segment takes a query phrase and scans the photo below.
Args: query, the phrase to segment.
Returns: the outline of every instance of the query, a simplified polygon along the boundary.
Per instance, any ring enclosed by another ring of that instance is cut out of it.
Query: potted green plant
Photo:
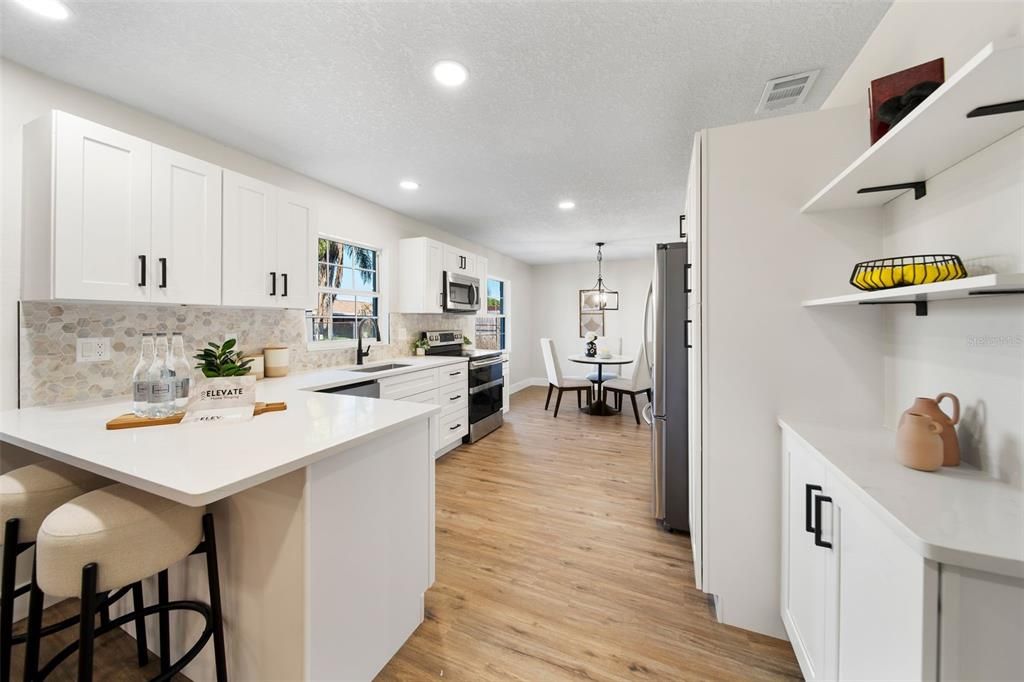
[[[473,343],[473,342],[468,336],[464,335],[462,340],[462,344],[464,348],[468,348],[472,347]]]
[[[256,377],[250,374],[253,358],[244,358],[242,352],[236,349],[237,342],[235,338],[225,340],[223,344],[211,342],[194,356],[198,363],[195,368],[201,371],[204,378],[199,385],[194,397],[198,404],[197,409],[204,409],[237,407],[254,404]],[[190,409],[194,406],[190,402]]]
[[[413,345],[414,351],[417,356],[423,356],[426,354],[426,350],[430,348],[430,343],[426,338],[422,338],[415,341]]]

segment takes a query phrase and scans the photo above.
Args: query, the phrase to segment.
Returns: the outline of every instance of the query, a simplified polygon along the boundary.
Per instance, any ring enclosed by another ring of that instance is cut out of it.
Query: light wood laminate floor
[[[688,536],[661,532],[650,517],[649,428],[636,425],[630,411],[611,417],[594,417],[578,412],[571,395],[564,398],[558,420],[543,410],[545,389],[529,388],[514,395],[505,426],[476,444],[465,446],[439,460],[437,470],[437,581],[426,597],[427,619],[380,674],[378,681],[421,680],[487,681],[795,679],[801,675],[788,643],[716,623],[706,596],[693,587],[693,568]],[[142,672],[134,664],[134,642],[126,634],[114,633],[101,639],[96,655],[96,680],[142,680],[156,673],[154,664]],[[47,621],[73,612],[72,600],[47,610]],[[74,656],[50,680],[74,680]],[[13,679],[20,679],[20,646],[16,649]],[[50,641],[43,654],[58,647]]]

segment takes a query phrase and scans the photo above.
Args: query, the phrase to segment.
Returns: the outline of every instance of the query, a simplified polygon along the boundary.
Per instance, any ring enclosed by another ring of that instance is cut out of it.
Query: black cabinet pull
[[[271,280],[271,287],[270,296],[276,296],[277,282],[277,272],[270,272]]]
[[[450,401],[455,401],[461,399],[461,395],[457,395],[449,398]]]
[[[158,288],[167,288],[167,258],[163,257],[158,259],[161,269],[161,283]]]
[[[288,277],[287,273],[282,273],[281,275],[283,282],[283,290],[282,297],[288,297]]]
[[[822,540],[822,531],[821,514],[822,502],[832,503],[832,498],[829,496],[819,495],[814,498],[814,514],[817,521],[817,524],[814,530],[814,542],[816,546],[831,549],[833,546],[831,542]]]
[[[139,255],[138,257],[140,261],[140,280],[138,286],[142,287],[146,286],[147,268],[146,260],[147,260],[146,255]]]
[[[812,484],[805,484],[805,531],[812,534],[816,532],[812,515],[812,501],[814,491],[820,492],[822,490],[821,486]]]
[[[687,263],[685,267],[684,276],[684,287],[685,293],[692,293],[692,287],[690,283],[690,276],[692,268],[692,264]]]
[[[449,373],[449,376],[459,376],[461,373],[461,371],[455,371],[457,372],[453,372]]]
[[[449,430],[456,430],[460,428],[461,427],[461,423],[451,426]]]
[[[684,327],[684,347],[688,349],[692,349],[693,347],[689,340],[690,339],[690,335],[689,331],[692,320],[686,319]]]

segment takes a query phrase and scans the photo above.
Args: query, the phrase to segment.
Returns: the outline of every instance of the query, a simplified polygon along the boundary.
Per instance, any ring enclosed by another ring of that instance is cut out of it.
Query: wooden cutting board
[[[149,418],[137,416],[131,413],[127,413],[110,420],[106,424],[106,430],[114,430],[165,425],[178,424],[184,417],[184,413],[158,418]],[[282,402],[267,403],[263,402],[255,402],[254,415],[259,415],[269,412],[283,411],[287,409],[286,403]]]

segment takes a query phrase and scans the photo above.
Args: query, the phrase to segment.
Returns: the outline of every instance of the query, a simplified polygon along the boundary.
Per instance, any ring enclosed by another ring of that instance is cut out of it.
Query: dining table
[[[632,363],[635,358],[623,355],[612,354],[606,357],[590,356],[583,354],[569,355],[569,360],[575,363],[597,365],[597,379],[595,383],[597,394],[594,399],[583,411],[595,416],[608,416],[619,413],[615,409],[608,406],[604,401],[601,394],[601,386],[604,381],[603,369],[605,365],[618,366]]]

